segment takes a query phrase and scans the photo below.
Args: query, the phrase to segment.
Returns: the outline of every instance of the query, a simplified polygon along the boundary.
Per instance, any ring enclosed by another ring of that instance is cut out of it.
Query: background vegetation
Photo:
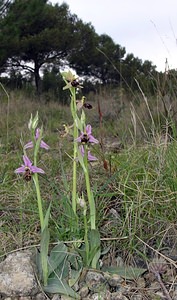
[[[52,149],[41,157],[41,167],[47,171],[45,176],[41,176],[43,198],[47,205],[52,200],[52,214],[51,225],[53,229],[52,238],[54,242],[58,240],[73,241],[70,229],[71,211],[65,204],[70,195],[71,143],[69,136],[63,137],[63,124],[71,125],[68,103],[70,99],[67,93],[63,94],[60,72],[63,68],[74,68],[83,81],[82,93],[78,94],[78,100],[83,95],[87,95],[87,102],[92,103],[93,109],[87,111],[88,119],[94,129],[94,135],[100,142],[94,153],[99,159],[98,164],[90,166],[96,201],[99,214],[97,220],[104,246],[111,246],[110,260],[120,254],[128,262],[139,264],[149,259],[152,248],[166,252],[173,257],[176,245],[177,227],[176,220],[177,208],[176,204],[177,192],[176,163],[177,159],[176,121],[176,70],[170,70],[158,73],[150,61],[143,62],[132,54],[126,54],[126,48],[116,44],[108,35],[98,35],[91,24],[87,24],[71,13],[67,4],[53,5],[44,0],[6,1],[1,0],[0,39],[0,55],[1,85],[0,96],[1,103],[0,120],[0,231],[1,243],[0,252],[2,256],[9,251],[22,247],[28,247],[39,243],[39,222],[33,188],[15,175],[14,170],[20,165],[22,145],[29,139],[27,126],[30,115],[38,110],[44,129],[46,141]],[[84,238],[81,225],[75,233],[74,239]],[[77,184],[81,191],[85,189],[82,174]]]

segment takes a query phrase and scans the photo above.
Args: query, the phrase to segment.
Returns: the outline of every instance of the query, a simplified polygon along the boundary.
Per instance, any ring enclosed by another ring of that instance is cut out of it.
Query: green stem
[[[33,180],[35,184],[37,199],[38,205],[38,209],[40,221],[41,231],[41,233],[44,228],[44,218],[43,211],[42,202],[40,190],[38,178],[38,174],[36,173],[34,174],[33,175]]]
[[[90,180],[88,168],[88,152],[87,147],[83,147],[85,148],[84,160],[85,168],[84,172],[86,185],[87,194],[90,210],[90,215],[91,229],[96,229],[96,213],[95,204],[92,192],[91,193]]]
[[[85,245],[86,261],[86,266],[88,265],[89,253],[89,248],[88,233],[87,219],[86,214],[86,208],[84,208],[84,221],[85,233],[84,237]]]
[[[73,178],[72,195],[72,207],[74,214],[76,214],[77,204],[77,164],[76,157],[77,159],[78,146],[76,141],[75,143],[75,141],[78,136],[78,130],[76,124],[76,115],[77,111],[76,102],[76,97],[75,88],[73,88],[69,91],[71,91],[71,96],[72,94],[71,101],[71,110],[73,118],[74,124],[73,136],[74,142],[73,159]]]
[[[44,216],[43,211],[42,200],[41,195],[39,182],[38,178],[38,174],[36,173],[34,173],[33,176],[33,180],[35,184],[37,199],[38,205],[38,209],[40,221],[41,231],[42,232],[44,228]],[[37,156],[39,148],[40,142],[41,139],[39,138],[36,143],[34,151],[34,166],[37,166]],[[33,135],[33,140],[34,138],[34,133]]]
[[[76,214],[76,210],[77,202],[76,200],[77,196],[76,198],[77,192],[77,161],[76,163],[77,153],[78,149],[76,148],[78,147],[77,142],[74,142],[74,146],[73,161],[73,179],[72,200],[72,207],[75,214]],[[74,124],[74,139],[78,138],[77,137],[77,128],[75,122]]]

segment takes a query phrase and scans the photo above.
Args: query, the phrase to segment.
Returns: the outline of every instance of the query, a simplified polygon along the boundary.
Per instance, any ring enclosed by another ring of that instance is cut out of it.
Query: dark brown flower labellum
[[[31,170],[28,168],[26,168],[24,176],[24,178],[27,182],[31,181],[32,175]]]
[[[73,80],[72,82],[71,80],[71,85],[74,87],[78,87],[79,86],[79,82],[77,80]]]
[[[89,141],[88,135],[87,134],[83,134],[82,138],[81,139],[81,143],[83,144],[87,144]]]
[[[88,109],[92,109],[92,105],[88,103],[84,103],[83,106]]]

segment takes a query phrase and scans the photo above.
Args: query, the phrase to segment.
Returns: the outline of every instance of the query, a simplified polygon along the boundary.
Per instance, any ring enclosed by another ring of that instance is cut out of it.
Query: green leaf
[[[77,270],[77,271],[83,267],[83,264],[82,259],[80,255],[78,255],[77,250],[75,251],[74,252],[72,248],[72,252],[69,253],[68,261],[69,261],[71,268]]]
[[[67,249],[66,245],[62,242],[59,243],[59,244],[54,247],[51,251],[48,261],[48,276],[55,270],[57,269],[59,265],[63,262],[65,258],[68,253],[67,254]]]
[[[45,227],[42,232],[41,235],[40,252],[41,268],[42,266],[43,280],[45,286],[47,284],[48,274],[48,251],[50,236],[48,227]]]
[[[35,262],[36,264],[39,277],[39,280],[42,281],[43,274],[42,271],[41,258],[41,254],[38,249],[34,250],[36,251],[35,254]]]
[[[90,253],[89,254],[91,266],[93,268],[97,268],[98,263],[101,253],[100,248],[101,244],[100,239],[100,234],[98,230],[96,228],[95,230],[91,230],[89,234]]]
[[[84,163],[84,159],[79,149],[78,150],[78,158],[79,162],[81,165],[83,169],[84,173],[88,171],[87,170]]]
[[[83,123],[81,121],[83,120],[79,120],[81,119],[76,115],[78,114],[75,114],[74,122],[75,122],[77,128],[81,131],[83,131]]]
[[[68,280],[69,284],[70,287],[74,286],[74,285],[78,280],[80,276],[82,269],[82,268],[79,270],[75,270],[71,269],[70,272],[70,277],[72,277]]]
[[[136,279],[142,275],[143,273],[147,271],[147,269],[141,268],[131,267],[126,266],[122,267],[103,267],[102,270],[106,272],[108,272],[112,274],[117,274],[126,279],[132,280]]]
[[[101,255],[103,255],[107,254],[110,250],[111,246],[109,246],[107,247],[101,251]]]
[[[77,248],[77,252],[79,253],[82,258],[84,266],[85,264],[86,266],[86,254],[85,245],[82,245],[81,248]]]
[[[77,217],[73,211],[72,206],[70,202],[70,199],[64,195],[62,195],[64,196],[60,199],[62,207],[63,207],[64,211],[64,213],[65,217],[69,219],[69,222],[73,223],[77,221],[76,220]]]
[[[81,125],[81,129],[83,132],[83,128],[85,128],[85,113],[83,109],[82,111],[80,119]],[[80,129],[80,128],[79,127],[79,129]]]
[[[65,280],[61,280],[58,276],[57,278],[52,278],[48,280],[48,285],[44,287],[44,291],[48,293],[61,294],[69,296],[74,298],[75,299],[80,299],[80,297],[68,284]]]
[[[69,280],[68,281],[70,286],[73,286],[78,280],[83,269],[83,264],[81,256],[76,253],[77,252],[75,252],[69,253],[72,255],[69,255],[68,260],[70,264]]]
[[[47,210],[44,220],[44,222],[43,226],[44,226],[42,230],[46,228],[47,226],[48,228],[48,223],[50,215],[51,201],[50,203]]]

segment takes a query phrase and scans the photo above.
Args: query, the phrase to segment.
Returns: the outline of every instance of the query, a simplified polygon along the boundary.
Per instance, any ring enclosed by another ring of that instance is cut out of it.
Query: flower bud
[[[37,128],[38,124],[39,117],[38,116],[38,111],[37,111],[35,116],[32,122],[32,129],[36,130],[35,129]]]
[[[29,121],[28,124],[28,129],[31,130],[32,126],[32,113]]]
[[[78,203],[80,206],[80,207],[84,208],[86,203],[85,202],[84,198],[82,197],[78,197]]]
[[[28,124],[29,131],[30,130],[35,130],[37,128],[38,124],[38,118],[39,120],[38,115],[38,111],[37,111],[35,116],[33,119],[32,113]]]

